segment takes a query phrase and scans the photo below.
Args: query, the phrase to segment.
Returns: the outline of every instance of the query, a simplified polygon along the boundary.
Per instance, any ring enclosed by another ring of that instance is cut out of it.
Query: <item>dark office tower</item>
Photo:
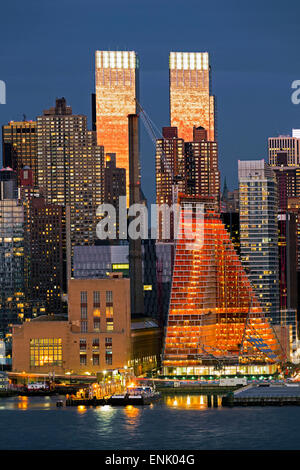
[[[278,228],[279,276],[280,310],[286,310],[297,309],[297,254],[296,225],[296,214],[281,211],[278,215]]]
[[[141,238],[134,239],[129,236],[129,258],[131,301],[131,315],[140,315],[144,313],[143,283],[142,274],[142,247]],[[129,184],[130,206],[134,204],[141,204],[140,175],[139,148],[138,116],[135,114],[128,115],[129,157]]]
[[[103,178],[104,148],[96,145],[96,136],[95,132],[87,130],[87,116],[72,114],[72,108],[66,105],[66,100],[63,98],[56,100],[56,106],[44,112],[43,116],[37,117],[38,151],[38,184],[42,191],[45,198],[46,204],[58,204],[66,207],[67,231],[71,247],[75,245],[86,245],[93,244],[96,237],[96,209],[103,201],[104,191]]]
[[[221,212],[221,219],[226,229],[230,236],[231,241],[238,255],[240,255],[240,235],[239,216],[239,212]]]
[[[64,207],[52,204],[46,204],[45,200],[39,193],[38,188],[32,186],[32,170],[26,167],[20,172],[21,184],[20,191],[24,208],[24,250],[25,284],[26,301],[30,307],[33,316],[46,313],[49,314],[58,314],[62,313],[62,303],[61,299],[63,280],[63,215]]]
[[[2,138],[3,160],[3,165],[4,167],[8,166],[14,169],[19,177],[19,172],[24,166],[28,166],[33,169],[35,181],[37,181],[37,145],[36,122],[23,120],[19,122],[12,121],[2,127]]]
[[[185,175],[184,140],[178,138],[177,127],[163,127],[162,132],[163,138],[156,141],[156,203],[160,209],[157,215],[157,239],[161,241],[170,241],[174,240],[174,211],[169,213],[165,211],[163,206],[171,207],[173,203],[177,203],[176,193],[174,195],[174,179],[178,178],[177,186],[178,192],[184,192],[185,186],[184,173]],[[170,217],[170,231],[166,230],[167,224],[166,217]]]
[[[220,200],[220,173],[218,167],[218,149],[217,142],[207,140],[207,131],[201,127],[193,127],[193,142],[185,142],[185,186],[186,184],[185,194],[193,196],[212,196],[215,200],[217,210],[219,210]]]
[[[119,200],[120,196],[126,196],[126,171],[124,168],[120,168],[116,167],[116,154],[106,154],[105,158],[104,181],[104,202],[111,204],[115,207],[116,211],[116,234],[117,238],[126,238],[126,234],[119,236]]]
[[[10,333],[12,324],[19,323],[26,317],[26,309],[24,291],[24,230],[23,226],[24,220],[24,214],[22,205],[17,198],[17,194],[15,190],[17,175],[12,169],[6,168],[0,171],[0,186],[1,190],[0,195],[0,336],[3,337]]]
[[[300,293],[300,197],[294,197],[292,198],[288,198],[288,204],[287,208],[288,214],[291,214],[295,216],[296,230],[296,239],[295,243],[296,247],[296,254],[295,259],[297,275],[297,292]],[[297,299],[298,322],[300,319],[300,294],[298,294]]]
[[[92,118],[92,130],[95,131],[96,131],[96,95],[97,94],[93,93],[91,95],[91,100]]]

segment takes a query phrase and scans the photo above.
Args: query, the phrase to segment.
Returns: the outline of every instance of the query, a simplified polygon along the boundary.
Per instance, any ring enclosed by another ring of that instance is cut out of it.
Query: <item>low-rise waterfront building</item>
[[[160,330],[154,321],[150,324],[145,320],[141,321],[142,328],[138,328],[136,318],[131,325],[130,296],[130,280],[122,277],[122,273],[115,273],[106,279],[70,279],[68,293],[69,313],[68,317],[53,315],[46,315],[38,317],[22,325],[13,327],[13,358],[12,371],[17,372],[63,375],[96,375],[100,372],[117,370],[132,367],[137,374],[156,367],[160,352],[159,345]]]

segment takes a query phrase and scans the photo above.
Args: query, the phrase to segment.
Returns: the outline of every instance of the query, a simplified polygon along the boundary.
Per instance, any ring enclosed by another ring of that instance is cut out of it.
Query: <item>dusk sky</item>
[[[1,3],[0,22],[0,79],[7,83],[7,105],[0,105],[0,125],[12,120],[33,119],[55,103],[55,98],[64,96],[75,114],[87,114],[91,125],[90,95],[94,90],[94,50],[136,50],[140,60],[140,103],[158,127],[169,125],[168,55],[170,51],[209,52],[212,71],[212,91],[217,99],[217,121],[219,148],[219,164],[223,183],[225,175],[230,189],[237,187],[237,159],[267,159],[267,137],[291,132],[291,128],[300,128],[300,106],[291,103],[291,83],[300,78],[300,2],[295,0],[234,1],[166,0],[112,0],[105,2],[101,0],[53,0],[49,2],[39,0],[15,1]],[[154,202],[155,192],[154,146],[142,126],[141,155],[143,189],[150,202]]]

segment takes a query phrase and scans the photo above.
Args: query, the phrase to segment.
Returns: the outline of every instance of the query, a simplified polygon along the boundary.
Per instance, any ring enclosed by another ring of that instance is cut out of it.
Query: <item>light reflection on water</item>
[[[170,393],[159,401],[147,406],[104,406],[56,407],[56,402],[61,399],[65,401],[65,397],[14,397],[0,399],[0,449],[121,449],[300,449],[300,407],[254,407],[214,408],[212,399],[211,407],[208,406],[207,396],[194,394],[182,395]],[[222,399],[219,396],[218,405]]]
[[[209,408],[208,403],[208,397],[205,395],[171,395],[164,397],[164,402],[168,407],[182,409],[205,410]],[[218,407],[220,407],[222,398],[219,395],[217,398]],[[211,405],[213,408],[213,399],[211,396]]]

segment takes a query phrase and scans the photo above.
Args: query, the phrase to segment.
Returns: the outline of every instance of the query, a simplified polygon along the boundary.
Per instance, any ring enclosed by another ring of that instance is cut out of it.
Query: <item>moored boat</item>
[[[156,391],[152,388],[148,386],[144,387],[129,386],[124,394],[113,395],[107,400],[107,404],[114,405],[149,405],[154,401],[160,399],[160,393]]]

